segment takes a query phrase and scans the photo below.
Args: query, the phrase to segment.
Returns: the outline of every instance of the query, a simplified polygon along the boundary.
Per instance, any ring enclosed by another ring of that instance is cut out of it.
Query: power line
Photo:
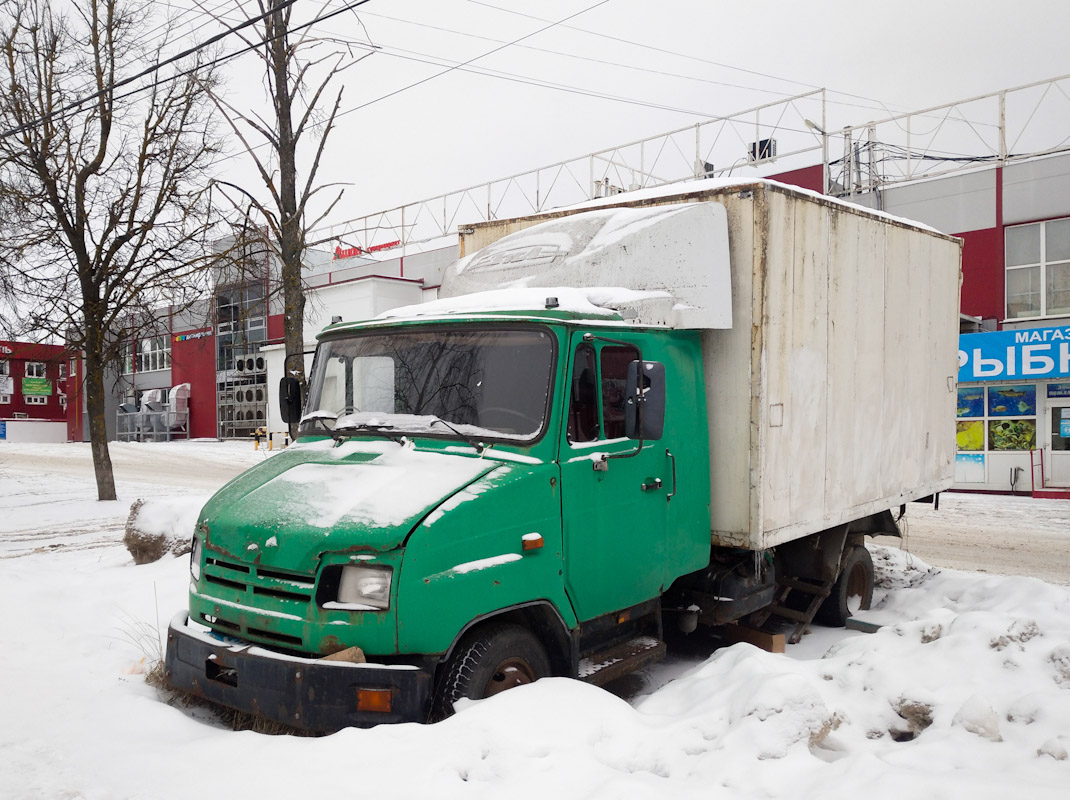
[[[456,70],[461,69],[477,61],[487,57],[552,28],[556,27],[571,19],[575,18],[609,2],[609,0],[601,0],[556,22],[551,23],[539,29],[465,61],[449,67],[435,74],[393,91],[343,112],[336,116],[344,116],[423,84]]]
[[[528,45],[519,45],[520,48],[535,52],[558,56],[661,76],[710,84],[724,87],[784,96],[782,91],[742,85],[693,76],[652,69],[635,65],[601,59],[545,48],[541,48]],[[484,41],[502,43],[502,40],[458,30],[371,12],[365,12],[365,16],[373,17],[445,33],[460,35]],[[415,52],[392,47],[399,52]]]
[[[84,104],[146,76],[156,74],[164,67],[189,56],[214,44],[227,36],[238,32],[293,4],[297,0],[283,0],[264,13],[231,27],[201,43],[179,53],[134,75],[111,84],[102,89],[64,105],[44,116],[28,122],[0,134],[0,139],[15,135],[59,116],[79,110]],[[365,4],[371,0],[355,0],[342,8],[271,37],[266,37],[234,52],[138,87],[125,94],[118,95],[115,99],[120,100],[209,67],[218,65],[259,47],[282,36],[290,34],[327,20]]]
[[[566,28],[595,37],[633,46],[706,64],[783,82],[790,83],[810,89],[818,89],[822,87],[788,78],[719,62],[650,45],[578,27],[565,25]],[[537,16],[505,8],[479,0],[465,0],[471,4],[538,21],[547,21]],[[874,98],[835,90],[828,90],[837,94],[870,102],[890,114],[892,113],[886,104]],[[853,105],[845,103],[841,105]]]
[[[0,134],[0,138],[6,138],[41,124],[55,117],[79,108],[87,102],[94,100],[142,78],[159,72],[160,69],[196,53],[212,45],[226,37],[254,24],[279,11],[283,10],[293,4],[297,0],[282,0],[268,11],[244,21],[238,25],[230,27],[222,32],[211,37],[207,40],[151,66],[132,76],[122,79],[95,92],[58,108],[44,116],[28,122]]]

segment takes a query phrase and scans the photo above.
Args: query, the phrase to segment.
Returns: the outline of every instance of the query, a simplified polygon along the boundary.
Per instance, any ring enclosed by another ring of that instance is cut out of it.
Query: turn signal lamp
[[[388,689],[357,689],[357,711],[369,712],[390,713],[392,706],[392,691]]]
[[[522,538],[522,549],[525,551],[540,549],[544,546],[544,540],[541,534],[537,533],[527,533]]]

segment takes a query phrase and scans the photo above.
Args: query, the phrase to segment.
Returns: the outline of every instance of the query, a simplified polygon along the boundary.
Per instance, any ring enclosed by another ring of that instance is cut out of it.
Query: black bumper
[[[280,654],[243,642],[218,640],[210,634],[187,627],[187,615],[183,613],[174,618],[169,626],[165,662],[165,677],[170,686],[218,704],[301,729],[318,732],[334,731],[346,727],[369,727],[383,723],[427,721],[432,681],[431,675],[423,669],[382,665],[362,665],[302,658]],[[358,711],[358,690],[388,690],[391,696],[390,711]]]

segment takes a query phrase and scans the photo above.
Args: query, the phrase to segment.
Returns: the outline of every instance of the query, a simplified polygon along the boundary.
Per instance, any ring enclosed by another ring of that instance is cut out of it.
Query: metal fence
[[[374,247],[400,242],[402,249],[445,246],[462,225],[526,215],[620,193],[709,177],[761,176],[822,164],[824,192],[837,196],[847,196],[953,172],[1070,150],[1070,74],[1053,79],[829,131],[826,90],[821,89],[443,195],[348,220],[316,231],[317,237],[374,252]]]

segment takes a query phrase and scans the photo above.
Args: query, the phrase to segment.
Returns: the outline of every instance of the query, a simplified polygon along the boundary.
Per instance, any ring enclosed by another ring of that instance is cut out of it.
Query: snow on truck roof
[[[667,325],[680,328],[730,328],[732,324],[727,212],[720,203],[701,202],[643,208],[602,209],[549,220],[504,237],[452,265],[444,276],[438,301],[395,309],[378,318],[410,318],[494,311],[546,311],[548,297],[557,298],[553,310],[581,317],[629,319],[639,324]]]
[[[596,209],[627,202],[631,203],[677,197],[683,202],[686,197],[728,190],[752,188],[761,185],[780,191],[801,195],[844,210],[881,219],[893,223],[950,238],[954,237],[924,223],[871,208],[856,202],[792,184],[766,178],[710,178],[701,180],[667,184],[632,191],[604,198],[599,198],[556,209],[549,213],[587,209]]]
[[[542,317],[628,321],[637,324],[699,329],[731,328],[732,324],[727,214],[716,193],[762,186],[804,196],[857,213],[942,236],[946,236],[927,226],[776,181],[752,179],[712,179],[629,192],[628,202],[680,197],[680,203],[640,207],[622,206],[620,197],[598,199],[563,210],[590,209],[550,218],[500,238],[450,266],[444,275],[438,301],[397,308],[380,315],[377,320],[448,318],[460,315],[527,314]],[[694,203],[696,195],[710,198]]]

